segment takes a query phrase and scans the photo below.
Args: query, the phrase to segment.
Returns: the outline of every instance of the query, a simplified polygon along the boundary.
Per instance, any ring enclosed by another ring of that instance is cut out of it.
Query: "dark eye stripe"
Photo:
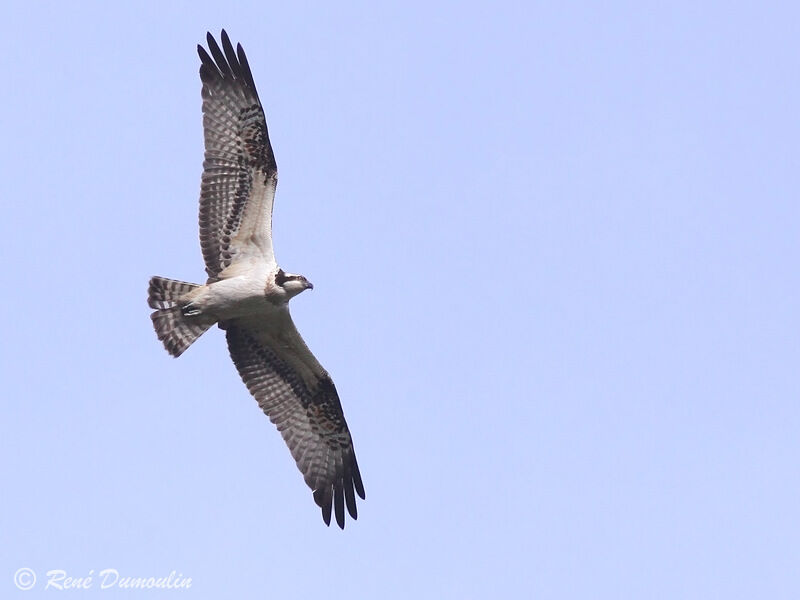
[[[287,281],[298,281],[296,280],[304,281],[306,277],[299,275],[288,275],[281,269],[275,274],[275,283],[279,286],[283,287]]]

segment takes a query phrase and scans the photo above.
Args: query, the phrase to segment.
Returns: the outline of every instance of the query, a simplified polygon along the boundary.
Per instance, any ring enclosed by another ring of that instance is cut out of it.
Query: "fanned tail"
[[[185,296],[192,291],[200,286],[196,284],[154,276],[150,281],[148,292],[148,305],[156,310],[150,315],[158,338],[170,354],[175,357],[179,356],[201,335],[213,325],[214,321],[209,321],[199,316],[184,315]]]

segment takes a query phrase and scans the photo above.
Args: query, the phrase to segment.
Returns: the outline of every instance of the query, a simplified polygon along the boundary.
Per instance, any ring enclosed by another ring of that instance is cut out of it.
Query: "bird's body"
[[[266,316],[279,308],[287,302],[286,293],[274,283],[274,272],[257,272],[231,276],[202,286],[194,290],[186,296],[187,306],[185,313],[190,313],[200,316],[213,316],[215,320],[225,320],[262,314]]]
[[[179,356],[203,333],[215,324],[225,331],[231,357],[246,386],[281,433],[322,511],[326,524],[330,522],[332,508],[340,527],[344,527],[344,507],[356,519],[355,492],[363,499],[365,495],[350,435],[334,384],[328,374],[307,347],[291,320],[288,304],[293,297],[312,286],[304,276],[287,273],[277,265],[272,245],[272,209],[277,181],[277,170],[264,115],[242,45],[235,50],[223,29],[221,49],[210,33],[207,37],[210,54],[199,45],[206,149],[200,199],[200,240],[209,280],[203,286],[154,276],[150,282],[148,303],[155,311],[151,315],[157,335],[171,355]]]

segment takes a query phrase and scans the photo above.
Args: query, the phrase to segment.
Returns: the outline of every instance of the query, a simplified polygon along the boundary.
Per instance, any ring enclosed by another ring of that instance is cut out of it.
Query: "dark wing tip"
[[[347,506],[347,510],[353,519],[357,519],[357,512],[353,495],[349,482],[345,482],[340,479],[313,492],[314,501],[321,509],[323,520],[330,527],[332,512],[337,524],[341,529],[345,529],[345,505]]]
[[[213,86],[215,82],[219,80],[222,75],[216,63],[203,46],[199,45],[198,44],[197,49],[201,62],[200,69],[199,71],[201,80],[204,85],[203,88],[205,94],[206,86]]]
[[[344,490],[345,501],[348,512],[353,519],[357,519],[357,509],[354,492],[352,474],[351,470],[347,468],[345,473]]]
[[[211,33],[207,32],[206,38],[208,51],[198,44],[198,53],[203,64],[208,66],[211,71],[208,76],[216,75],[229,83],[238,83],[245,94],[258,101],[258,95],[250,67],[242,45],[238,43],[235,50],[226,30],[222,29],[220,35],[220,44]]]
[[[328,527],[330,525],[331,517],[332,500],[330,486],[316,489],[313,493],[313,497],[316,504],[321,508],[323,520]]]
[[[213,47],[219,48],[216,39],[212,33],[211,32],[207,32],[206,39],[209,49],[215,48]],[[227,34],[225,34],[224,29],[222,31],[223,35],[227,37]]]
[[[344,505],[344,494],[342,482],[341,478],[336,478],[334,485],[334,510],[337,523],[341,529],[344,529],[345,518]]]
[[[353,483],[358,494],[362,499],[365,499],[365,492],[363,484],[357,462],[354,455],[353,458],[352,464],[353,474]]]
[[[239,77],[240,73],[240,70],[237,57],[235,53],[230,39],[225,31],[223,30],[221,35],[222,47],[226,59],[234,75]]]
[[[198,44],[197,49],[198,55],[201,61],[201,66],[212,66],[216,68],[212,59],[206,50],[202,45]]]
[[[237,55],[240,67],[242,78],[243,76],[247,85],[258,100],[258,94],[250,66],[243,48],[241,44],[237,44]]]
[[[221,39],[223,43],[223,47],[228,46],[232,46],[230,39],[224,27],[221,31]]]

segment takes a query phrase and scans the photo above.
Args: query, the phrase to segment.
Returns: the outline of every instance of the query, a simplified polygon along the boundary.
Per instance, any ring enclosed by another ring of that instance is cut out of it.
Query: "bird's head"
[[[275,282],[276,286],[284,291],[287,300],[308,289],[313,289],[313,284],[307,280],[305,276],[285,272],[280,268],[275,275]]]

